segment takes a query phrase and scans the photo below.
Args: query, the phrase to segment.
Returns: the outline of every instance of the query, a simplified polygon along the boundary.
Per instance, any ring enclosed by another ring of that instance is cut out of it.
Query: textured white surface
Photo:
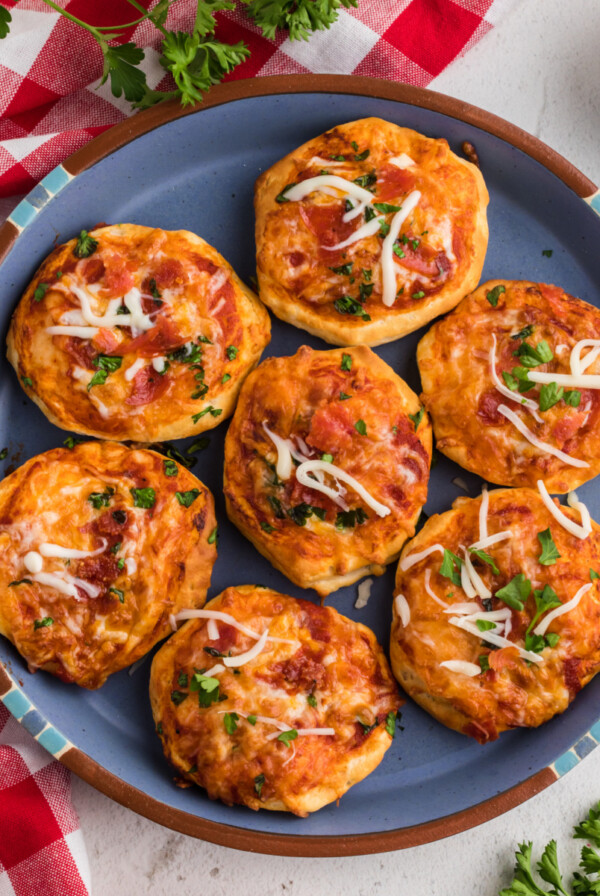
[[[242,853],[195,840],[160,827],[115,804],[76,778],[72,790],[89,851],[95,896],[144,896],[167,893],[177,896],[219,896],[232,890],[245,896],[340,896],[494,896],[511,880],[515,846],[524,840],[534,840],[537,857],[548,839],[557,838],[560,858],[567,881],[577,866],[579,846],[570,839],[571,828],[600,797],[600,750],[595,751],[559,782],[525,804],[478,828],[436,843],[394,853],[343,859],[290,859]],[[600,32],[600,0],[521,0],[513,12],[474,48],[431,84],[431,88],[457,97],[499,115],[541,138],[598,184],[600,180],[600,54],[597,49]]]

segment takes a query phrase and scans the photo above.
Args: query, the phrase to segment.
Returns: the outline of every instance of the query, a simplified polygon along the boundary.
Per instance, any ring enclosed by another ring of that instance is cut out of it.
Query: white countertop
[[[233,890],[248,896],[339,896],[388,896],[494,896],[511,881],[516,844],[534,839],[536,859],[549,839],[557,838],[562,868],[567,881],[577,866],[579,846],[570,839],[572,828],[600,798],[600,750],[596,750],[562,779],[530,801],[482,826],[433,844],[385,854],[341,859],[293,859],[249,854],[205,843],[167,830],[114,803],[77,778],[73,779],[73,795],[90,857],[94,896],[145,896],[149,894],[220,896]],[[432,89],[455,96],[505,118],[543,140],[567,158],[593,181],[600,184],[600,52],[600,0],[521,0],[489,35],[431,84]]]

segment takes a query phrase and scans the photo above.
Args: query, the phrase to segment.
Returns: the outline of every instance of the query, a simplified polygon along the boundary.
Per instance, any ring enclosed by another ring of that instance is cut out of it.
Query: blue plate
[[[445,137],[457,154],[466,139],[476,146],[491,199],[489,209],[490,242],[483,277],[548,281],[598,306],[600,221],[592,209],[547,167],[493,133],[430,108],[426,92],[419,93],[419,105],[364,95],[305,91],[287,95],[246,96],[169,121],[125,144],[73,178],[60,166],[15,210],[3,237],[12,243],[0,270],[1,326],[5,335],[12,310],[37,267],[54,245],[103,220],[195,231],[217,248],[247,282],[254,275],[253,186],[257,176],[293,148],[337,123],[374,115],[436,137]],[[229,845],[269,852],[323,855],[369,852],[422,842],[468,827],[522,800],[567,770],[596,743],[593,727],[599,716],[600,676],[583,690],[570,709],[541,729],[509,732],[484,747],[441,726],[408,699],[403,711],[402,728],[378,769],[334,804],[305,819],[212,803],[200,789],[178,790],[154,732],[147,692],[149,661],[131,675],[126,671],[113,676],[99,692],[88,692],[65,685],[47,674],[30,675],[17,652],[2,638],[0,684],[5,704],[47,748],[101,789],[130,806],[177,829]],[[220,528],[219,554],[209,598],[232,584],[259,582],[292,595],[317,599],[314,594],[294,587],[267,563],[227,520],[221,489],[225,423],[209,435],[211,443],[193,470],[213,491]],[[24,396],[8,363],[2,359],[0,378],[0,445],[10,449],[0,469],[4,474],[33,455],[62,444],[66,434],[49,424],[34,404]],[[342,589],[327,600],[339,611],[372,627],[381,643],[388,644],[394,569],[375,581],[367,608],[355,611],[356,586]],[[445,510],[462,491],[452,481],[460,476],[475,496],[482,482],[442,457],[432,472],[428,514]],[[418,393],[420,389],[414,350],[423,330],[376,350]],[[321,350],[328,345],[274,319],[273,338],[265,354],[289,355],[304,343]],[[579,490],[594,517],[600,517],[600,486],[595,480]]]

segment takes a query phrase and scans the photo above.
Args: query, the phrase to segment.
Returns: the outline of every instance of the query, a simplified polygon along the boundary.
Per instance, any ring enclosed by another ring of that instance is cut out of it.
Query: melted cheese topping
[[[474,635],[479,639],[500,647],[515,647],[519,652],[520,657],[534,663],[539,664],[543,662],[543,658],[537,654],[530,651],[525,650],[506,638],[491,631],[480,631],[476,625],[463,617],[450,617],[449,623]]]
[[[538,413],[539,405],[534,400],[526,398],[512,391],[500,381],[496,371],[496,336],[492,333],[492,343],[489,356],[490,372],[496,390],[504,396],[526,408],[531,412],[537,422],[542,423],[544,422]]]
[[[276,472],[279,479],[285,480],[289,478],[291,474],[293,463],[290,448],[288,441],[270,430],[263,420],[263,428],[277,449],[277,453]]]
[[[411,567],[418,562],[428,556],[432,553],[438,551],[444,555],[445,548],[442,545],[438,543],[427,548],[422,551],[407,555],[400,560],[400,568],[404,571]]]
[[[449,661],[444,661],[439,664],[442,667],[446,668],[450,671],[465,675],[470,677],[474,677],[482,673],[481,666],[470,662],[459,660],[447,660]]]
[[[42,557],[68,559],[79,559],[89,557],[97,556],[103,553],[107,545],[106,539],[102,539],[103,543],[101,547],[93,551],[79,550],[68,548],[52,543],[41,543],[38,549]]]
[[[488,533],[487,520],[489,505],[489,492],[486,486],[483,486],[482,490],[480,510],[479,511],[479,543],[488,540]]]
[[[309,474],[318,471],[331,474],[336,480],[340,480],[350,486],[362,499],[365,503],[381,517],[385,517],[391,512],[389,508],[378,501],[353,477],[334,464],[321,460],[310,460],[302,463],[296,470],[296,478],[300,483],[323,493],[335,500],[339,498],[339,493],[317,481]]]
[[[590,534],[592,530],[591,522],[589,513],[583,504],[577,500],[576,495],[574,501],[571,506],[579,510],[582,520],[581,526],[568,518],[552,500],[543,481],[538,479],[537,484],[540,495],[550,513],[552,514],[559,524],[571,534],[581,539],[587,538]]]
[[[516,414],[504,405],[498,405],[498,411],[509,420],[532,445],[545,453],[550,454],[558,458],[568,465],[581,468],[588,468],[590,465],[586,462],[568,455],[551,445],[538,439],[525,425]]]
[[[576,607],[585,593],[586,593],[593,587],[593,583],[589,583],[582,586],[571,600],[561,606],[556,608],[547,614],[541,622],[534,628],[534,634],[539,635],[544,635],[552,621],[556,618],[568,612]]]
[[[328,251],[337,251],[343,249],[360,240],[374,235],[378,233],[381,223],[386,219],[381,216],[374,218],[362,225],[345,240],[332,246],[322,246],[322,248]],[[353,212],[349,212],[348,215],[357,216]],[[357,213],[357,209],[352,210]],[[360,215],[361,208],[358,211]]]
[[[223,663],[225,667],[238,668],[249,662],[258,656],[264,648],[268,638],[268,628],[267,628],[252,647],[244,653],[229,657],[230,656],[223,658]]]
[[[570,359],[570,368],[573,375],[581,375],[593,362],[597,357],[600,350],[600,340],[584,339],[577,342],[571,350]],[[593,348],[586,356],[585,359],[581,360],[581,353],[584,348]]]
[[[358,585],[358,596],[354,605],[356,609],[363,609],[367,604],[370,597],[373,580],[372,578],[367,578]]]
[[[491,596],[491,592],[484,583],[475,569],[473,565],[468,551],[461,545],[464,556],[464,561],[463,568],[466,568],[468,573],[469,578],[478,596],[483,599],[490,598]]]
[[[406,628],[410,622],[411,614],[409,605],[404,595],[398,593],[395,598],[394,605],[397,613],[404,627]]]
[[[145,365],[145,360],[142,358],[138,358],[135,362],[129,366],[125,372],[124,376],[126,381],[131,381],[136,375]]]
[[[382,301],[385,306],[390,307],[394,304],[396,297],[396,269],[393,250],[395,242],[399,235],[401,226],[417,205],[421,197],[421,193],[417,190],[411,192],[401,206],[401,210],[395,213],[390,224],[390,230],[383,243],[381,254],[381,262],[383,282],[383,288]]]
[[[430,583],[431,571],[429,567],[425,570],[425,578],[424,583],[426,592],[432,597],[435,602],[444,607],[448,606],[447,602],[444,601],[438,597],[432,589]]]
[[[479,540],[471,545],[469,546],[473,549],[484,549],[504,540],[506,540],[512,537],[514,533],[510,530],[506,530]]]
[[[416,164],[411,157],[407,154],[403,152],[399,155],[394,157],[389,158],[389,162],[399,168],[403,169],[414,166]]]
[[[95,327],[60,325],[55,325],[46,328],[46,332],[50,335],[61,335],[74,337],[84,339],[92,339],[98,334],[99,328]]]

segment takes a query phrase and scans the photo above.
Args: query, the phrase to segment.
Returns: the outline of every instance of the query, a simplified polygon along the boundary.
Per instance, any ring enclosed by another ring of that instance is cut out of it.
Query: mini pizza
[[[393,672],[404,690],[424,709],[447,726],[486,744],[507,729],[537,727],[565,710],[582,687],[590,681],[600,667],[600,527],[591,521],[587,509],[572,495],[566,508],[551,500],[542,483],[538,492],[528,488],[495,490],[476,499],[458,498],[450,511],[432,517],[403,551],[397,573],[390,649]]]
[[[565,493],[600,473],[600,361],[600,311],[554,286],[522,281],[488,281],[465,299],[454,312],[435,324],[419,343],[417,356],[423,387],[422,399],[432,417],[437,448],[453,460],[490,481],[501,485],[534,487],[541,478],[552,493]]]
[[[165,754],[185,783],[193,782],[204,788],[210,798],[255,809],[283,810],[303,817],[337,799],[376,768],[392,742],[400,699],[385,656],[370,629],[326,608],[250,584],[227,589],[202,610],[181,612],[176,620],[190,619],[154,656],[150,679],[150,696],[154,718]]]
[[[270,336],[269,314],[219,253],[198,236],[186,231],[172,232],[130,224],[100,227],[55,249],[39,269],[15,311],[8,335],[8,356],[24,388],[52,423],[62,428],[103,438],[148,442],[185,437],[215,426],[232,413],[242,381],[258,360]]]
[[[282,319],[337,345],[377,345],[399,338],[455,306],[479,281],[487,248],[488,232],[486,213],[488,195],[482,175],[475,166],[451,153],[446,139],[432,139],[375,117],[340,125],[303,145],[258,177],[255,190],[257,265],[260,298]]]
[[[405,540],[414,533],[416,521],[426,500],[431,454],[431,427],[416,395],[392,369],[366,346],[318,352],[304,346],[292,357],[268,358],[248,377],[225,441],[224,491],[229,518],[268,560],[296,584],[325,595],[368,574],[382,575],[385,565],[396,559]]]
[[[11,641],[33,670],[43,669],[66,681],[92,689],[100,687],[107,677],[139,659],[170,632],[169,616],[185,608],[203,606],[216,556],[216,527],[212,496],[206,487],[184,468],[152,451],[128,449],[115,442],[88,442],[35,456],[0,483],[0,633]]]

